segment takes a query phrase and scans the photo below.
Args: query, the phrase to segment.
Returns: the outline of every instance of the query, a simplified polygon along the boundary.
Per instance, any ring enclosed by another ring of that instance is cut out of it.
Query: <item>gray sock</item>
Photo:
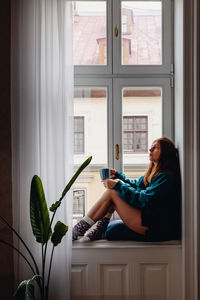
[[[79,236],[83,236],[88,229],[95,223],[93,220],[86,216],[78,222],[74,227],[72,233],[72,240],[77,240]],[[88,221],[92,224],[90,224],[87,222]]]
[[[87,222],[88,224],[92,226],[93,225],[95,224],[95,221],[94,221],[89,217],[86,215],[83,217],[83,220]]]
[[[106,217],[103,217],[103,218],[99,220],[96,224],[95,228],[90,231],[90,232],[86,234],[86,237],[90,239],[92,241],[102,239],[105,232],[110,221],[110,218]]]

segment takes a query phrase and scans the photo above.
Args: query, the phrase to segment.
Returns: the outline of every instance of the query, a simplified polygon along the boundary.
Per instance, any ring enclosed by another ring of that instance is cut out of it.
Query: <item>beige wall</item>
[[[0,166],[0,214],[3,216],[12,224],[12,214],[11,191],[11,130],[10,126],[11,122],[10,111],[10,0],[1,1],[0,18],[0,58],[0,97],[1,101],[0,118]],[[13,293],[13,265],[12,250],[6,246],[0,244],[0,299],[5,300],[10,300]],[[10,244],[12,241],[12,233],[0,222],[0,238],[6,239]]]
[[[85,120],[85,153],[80,155],[75,155],[75,163],[79,164],[90,155],[93,155],[92,164],[107,164],[107,104],[105,98],[85,98],[84,100],[80,98],[75,99],[74,112],[74,116],[84,116]]]

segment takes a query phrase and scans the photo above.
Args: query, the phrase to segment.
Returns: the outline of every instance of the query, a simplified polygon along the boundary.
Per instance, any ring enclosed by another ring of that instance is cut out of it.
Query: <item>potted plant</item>
[[[64,197],[70,189],[72,185],[83,170],[91,161],[93,157],[88,157],[79,168],[68,183],[62,193],[60,199],[50,206],[50,211],[52,214],[51,221],[50,218],[49,213],[41,179],[36,175],[34,175],[31,182],[30,201],[30,219],[32,230],[37,242],[42,245],[41,257],[42,263],[41,271],[31,251],[23,239],[11,225],[1,215],[0,218],[14,233],[19,239],[24,246],[29,256],[29,259],[20,251],[15,247],[4,240],[0,238],[0,242],[5,244],[11,247],[21,255],[30,268],[33,274],[32,278],[22,281],[19,285],[14,297],[15,300],[35,300],[35,282],[38,284],[40,297],[41,300],[48,300],[49,286],[53,255],[55,248],[62,240],[68,230],[68,226],[60,221],[57,222],[52,230],[53,221],[57,210],[60,206]],[[52,249],[49,263],[47,267],[46,263],[47,257],[46,257],[49,240],[52,242]],[[46,268],[48,267],[48,272],[46,274]]]

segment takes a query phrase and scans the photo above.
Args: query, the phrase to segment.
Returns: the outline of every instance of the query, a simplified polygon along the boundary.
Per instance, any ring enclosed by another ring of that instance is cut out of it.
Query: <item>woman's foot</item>
[[[110,219],[111,218],[104,217],[97,222],[95,227],[83,237],[80,240],[81,242],[86,241],[91,241],[98,240],[102,239],[109,223]]]
[[[93,225],[96,223],[92,220],[92,219],[87,216],[86,216],[78,222],[73,228],[72,233],[72,239],[73,241],[78,239],[79,236],[84,236],[85,232]]]

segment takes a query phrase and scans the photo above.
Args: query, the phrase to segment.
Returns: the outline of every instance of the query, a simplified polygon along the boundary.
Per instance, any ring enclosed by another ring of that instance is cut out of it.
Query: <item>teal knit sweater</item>
[[[165,172],[163,172],[154,177],[149,185],[145,186],[143,180],[145,176],[141,176],[138,180],[128,180],[125,175],[117,171],[116,176],[124,182],[118,181],[114,188],[117,191],[120,198],[133,207],[141,209],[142,215],[142,225],[149,227],[147,234],[147,239],[154,240],[159,240],[180,239],[181,235],[181,199],[180,186],[178,186],[172,174]]]

